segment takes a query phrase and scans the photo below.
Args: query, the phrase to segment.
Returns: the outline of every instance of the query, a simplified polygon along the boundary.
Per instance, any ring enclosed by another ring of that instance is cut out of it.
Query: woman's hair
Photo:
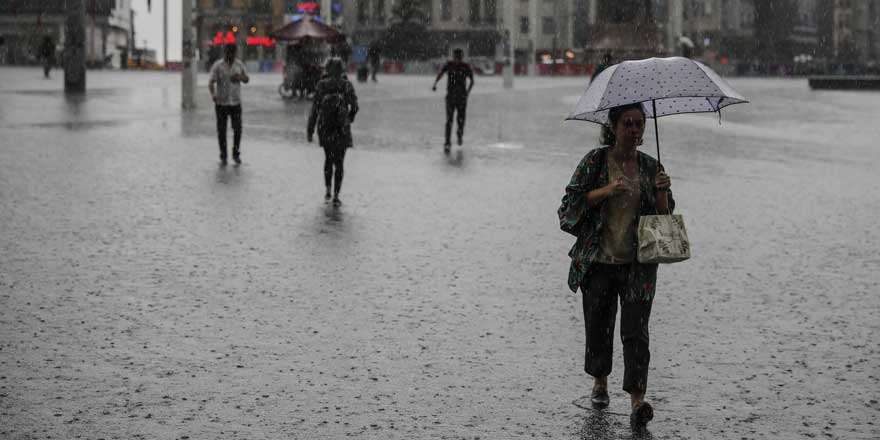
[[[636,103],[632,104],[628,104],[616,107],[610,109],[608,114],[609,124],[603,124],[600,141],[602,145],[615,145],[616,139],[613,128],[617,123],[624,112],[631,109],[638,109],[645,117],[645,112],[641,103]]]
[[[339,58],[335,57],[329,59],[326,64],[326,71],[329,77],[333,78],[342,76],[344,72],[344,66],[342,60]]]

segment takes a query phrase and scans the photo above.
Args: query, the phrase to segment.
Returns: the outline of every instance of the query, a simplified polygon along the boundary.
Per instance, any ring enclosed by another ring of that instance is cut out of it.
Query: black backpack
[[[319,135],[333,135],[343,129],[347,122],[349,110],[343,93],[338,90],[333,92],[324,94],[321,100],[319,110],[318,129]]]

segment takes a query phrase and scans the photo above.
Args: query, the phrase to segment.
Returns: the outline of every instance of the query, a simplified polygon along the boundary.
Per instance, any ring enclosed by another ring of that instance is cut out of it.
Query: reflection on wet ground
[[[628,416],[608,413],[602,410],[587,410],[584,417],[583,422],[578,434],[578,438],[584,440],[652,440],[654,437],[651,432],[649,426],[634,426],[629,421]]]
[[[462,148],[457,148],[445,156],[448,164],[452,166],[460,168],[464,166],[464,152]]]
[[[242,175],[241,169],[242,165],[238,164],[223,164],[218,162],[218,166],[216,176],[216,180],[217,182],[225,185],[238,183]]]
[[[324,209],[324,213],[328,221],[333,222],[342,222],[344,218],[343,211],[341,207],[333,206],[332,203],[326,203]]]
[[[583,410],[583,418],[577,429],[579,439],[586,440],[618,440],[622,439],[641,440],[646,440],[654,438],[651,432],[651,423],[647,426],[641,425],[633,425],[630,421],[629,414],[624,411],[624,407],[599,408],[591,404],[589,396],[584,396],[573,401],[573,405]]]

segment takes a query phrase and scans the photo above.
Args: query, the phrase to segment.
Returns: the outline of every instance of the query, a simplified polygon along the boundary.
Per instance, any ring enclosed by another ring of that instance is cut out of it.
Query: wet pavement
[[[468,111],[466,146],[442,156],[443,94],[430,92],[431,77],[383,76],[378,84],[356,84],[362,107],[354,126],[355,149],[348,151],[340,210],[323,205],[322,150],[305,142],[306,103],[279,100],[276,75],[256,74],[244,90],[244,165],[218,167],[212,108],[203,89],[195,114],[179,111],[180,77],[163,73],[90,72],[86,97],[64,97],[60,72],[44,81],[38,69],[0,69],[0,247],[0,438],[211,438],[234,439],[277,438],[878,438],[880,374],[878,195],[876,93],[809,91],[806,80],[734,79],[730,83],[753,103],[724,109],[720,126],[716,115],[683,115],[660,119],[663,158],[692,242],[692,260],[661,268],[651,324],[652,358],[648,397],[655,405],[655,419],[644,433],[630,430],[618,338],[609,409],[599,412],[574,405],[589,392],[590,380],[582,370],[584,334],[580,298],[565,287],[571,237],[559,230],[555,211],[566,183],[582,155],[596,144],[598,126],[562,121],[583,88],[583,79],[518,79],[515,93],[503,92],[500,78],[478,77]],[[653,128],[642,147],[654,155]]]

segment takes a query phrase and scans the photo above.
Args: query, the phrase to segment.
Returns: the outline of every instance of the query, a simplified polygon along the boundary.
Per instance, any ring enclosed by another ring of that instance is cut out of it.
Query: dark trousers
[[[330,148],[324,147],[325,156],[324,171],[325,185],[329,193],[331,186],[331,179],[335,184],[335,194],[338,195],[340,191],[344,170],[343,165],[345,153],[345,148]]]
[[[217,125],[218,140],[220,151],[220,158],[224,160],[227,158],[227,121],[231,116],[233,133],[233,157],[238,157],[240,154],[240,145],[242,130],[242,112],[241,105],[229,106],[219,105],[215,105],[215,110]]]
[[[649,344],[649,328],[648,323],[652,305],[650,301],[630,302],[624,301],[628,275],[630,269],[630,265],[610,265],[593,263],[581,284],[586,335],[585,372],[595,377],[608,376],[612,370],[613,333],[615,325],[618,297],[621,305],[621,314],[620,335],[623,347],[624,369],[623,390],[630,392],[645,392],[650,359]]]
[[[460,141],[463,135],[466,117],[467,97],[463,96],[448,95],[446,99],[446,114],[445,137],[446,144],[451,144],[450,139],[453,122],[453,117],[456,112],[457,114],[457,135]]]

